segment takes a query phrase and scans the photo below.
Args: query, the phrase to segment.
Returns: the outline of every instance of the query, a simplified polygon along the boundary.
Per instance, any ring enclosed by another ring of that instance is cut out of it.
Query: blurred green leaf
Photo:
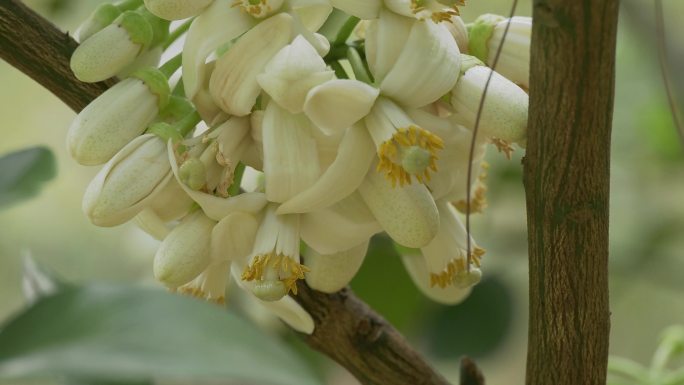
[[[317,383],[309,369],[298,357],[276,340],[264,334],[236,316],[224,310],[193,299],[144,288],[99,285],[62,290],[53,296],[43,298],[5,325],[0,332],[0,381],[53,377],[81,378],[109,382],[128,382],[153,379],[211,380],[228,379],[261,384],[284,385],[298,384],[305,385]]]
[[[471,295],[462,303],[456,306],[446,307],[440,307],[432,319],[427,322],[424,328],[427,332],[427,340],[432,352],[439,357],[448,358],[455,357],[466,354],[473,357],[483,357],[497,349],[503,341],[511,327],[513,316],[513,303],[510,291],[498,277],[488,277],[473,288]]]
[[[29,198],[37,194],[42,184],[52,179],[56,174],[56,168],[54,155],[48,148],[42,147],[34,147],[10,153],[0,157],[0,208]]]

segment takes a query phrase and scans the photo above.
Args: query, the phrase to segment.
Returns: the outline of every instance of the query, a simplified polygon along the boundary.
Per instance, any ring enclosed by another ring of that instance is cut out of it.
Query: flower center
[[[430,180],[430,171],[436,172],[437,151],[444,149],[442,138],[416,126],[409,127],[397,130],[391,139],[382,143],[378,149],[379,162],[376,171],[382,171],[391,182],[393,186],[411,184],[413,176],[421,183]]]
[[[283,254],[269,253],[255,256],[251,263],[243,272],[241,278],[245,281],[256,281],[257,285],[256,290],[254,294],[265,300],[276,300],[281,298],[289,292],[297,295],[297,289],[296,282],[300,279],[304,279],[305,273],[311,271],[307,267],[299,263],[292,258]]]
[[[246,12],[252,16],[256,18],[264,18],[271,15],[279,9],[283,5],[283,0],[236,0],[233,5],[234,7],[237,6],[241,7]]]
[[[465,6],[465,0],[411,0],[410,6],[413,13],[417,15],[421,13],[425,13],[429,15],[432,20],[436,23],[445,22],[450,22],[452,17],[460,15],[460,12],[457,6]]]
[[[466,264],[465,258],[457,257],[459,258],[454,258],[448,263],[443,271],[439,273],[430,273],[430,287],[438,286],[442,288],[452,285],[460,287],[468,287],[477,282],[480,275],[479,270],[475,271],[474,269],[468,270]],[[478,268],[481,266],[481,257],[485,254],[485,250],[476,246],[471,254],[471,264]]]

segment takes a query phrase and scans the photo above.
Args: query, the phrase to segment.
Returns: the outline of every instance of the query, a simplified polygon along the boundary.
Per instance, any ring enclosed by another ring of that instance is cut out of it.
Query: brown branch
[[[310,336],[303,336],[306,342],[313,348],[329,356],[346,368],[364,384],[391,385],[412,384],[416,385],[441,384],[449,384],[442,376],[433,370],[417,352],[410,347],[401,334],[379,315],[357,297],[348,288],[333,294],[320,293],[309,288],[303,281],[298,284],[298,294],[295,298],[312,316],[316,325],[314,333]]]
[[[401,334],[363,302],[356,297],[347,289],[332,295],[315,292],[300,281],[297,299],[314,318],[316,326],[313,336],[302,336],[310,346],[326,354],[349,370],[364,384],[393,385],[407,384],[444,385],[449,383],[429,365],[420,354],[410,347]],[[74,79],[69,68],[69,58],[77,44],[67,35],[62,33],[46,20],[15,0],[0,0],[0,56],[50,90],[74,110],[79,111],[115,82],[87,84]]]
[[[485,385],[485,380],[481,371],[471,359],[467,357],[464,357],[461,362],[460,385]]]
[[[605,384],[609,341],[608,252],[610,146],[614,93],[615,59],[618,0],[535,0],[531,55],[529,131],[524,173],[527,201],[530,267],[530,306],[528,344],[527,385]]]
[[[113,85],[113,81],[91,84],[82,83],[77,80],[72,73],[69,66],[69,59],[77,44],[68,34],[63,33],[52,24],[34,12],[19,1],[11,0],[0,0],[0,57],[11,65],[20,70],[49,90],[75,111],[79,111],[83,108],[96,96],[100,94]]]

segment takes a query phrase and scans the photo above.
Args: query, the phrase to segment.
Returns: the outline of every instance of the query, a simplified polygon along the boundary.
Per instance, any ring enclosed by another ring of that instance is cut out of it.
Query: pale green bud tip
[[[264,301],[276,301],[281,299],[287,294],[289,290],[286,284],[282,281],[277,280],[275,281],[256,281],[250,288],[253,294],[260,299]]]
[[[461,54],[461,64],[460,71],[461,75],[465,74],[468,70],[474,67],[479,66],[485,66],[485,64],[479,59],[477,57],[465,54]]]
[[[502,16],[491,14],[483,14],[476,19],[473,23],[468,25],[469,37],[469,53],[484,62],[486,62],[489,54],[488,43],[494,31],[495,26],[502,21],[506,19]]]
[[[206,184],[206,169],[203,163],[198,158],[190,158],[183,163],[179,169],[179,177],[182,182],[193,190],[200,190]]]
[[[152,93],[158,96],[158,105],[160,110],[166,107],[168,104],[171,92],[166,76],[159,70],[153,67],[149,67],[137,71],[132,74],[131,77],[139,79],[145,83]]]
[[[78,38],[79,42],[83,42],[88,38],[111,24],[115,19],[121,15],[121,11],[113,4],[106,3],[98,6],[88,19],[85,20],[78,29]]]
[[[411,146],[404,150],[402,158],[402,166],[409,174],[416,175],[422,174],[431,164],[432,154],[427,150],[418,146]]]
[[[134,11],[125,11],[117,20],[117,24],[119,25],[127,31],[129,38],[132,42],[141,46],[146,47],[150,45],[153,39],[154,31],[149,21],[145,17]]]
[[[152,31],[152,36],[150,41],[150,45],[153,46],[158,45],[164,43],[167,38],[169,34],[169,30],[170,22],[159,17],[155,15],[145,8],[143,8],[137,11],[142,17],[146,19],[150,26]]]

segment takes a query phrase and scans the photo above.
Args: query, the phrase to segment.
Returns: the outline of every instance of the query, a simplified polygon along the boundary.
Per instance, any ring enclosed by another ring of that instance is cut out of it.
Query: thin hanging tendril
[[[671,78],[667,62],[667,54],[665,30],[664,15],[662,4],[662,0],[655,0],[655,18],[657,39],[658,55],[662,78],[667,96],[669,106],[674,124],[680,139],[681,144],[684,146],[684,128],[682,125],[676,104],[674,94],[671,85]]]
[[[466,222],[467,244],[467,271],[470,272],[470,268],[472,257],[472,246],[470,226],[471,212],[471,201],[472,187],[470,182],[472,178],[474,154],[478,132],[485,100],[489,86],[499,59],[509,31],[511,20],[515,14],[519,0],[513,0],[509,16],[502,38],[502,42],[499,46],[494,57],[492,64],[479,105],[469,151],[469,158],[467,171],[466,200]]]

